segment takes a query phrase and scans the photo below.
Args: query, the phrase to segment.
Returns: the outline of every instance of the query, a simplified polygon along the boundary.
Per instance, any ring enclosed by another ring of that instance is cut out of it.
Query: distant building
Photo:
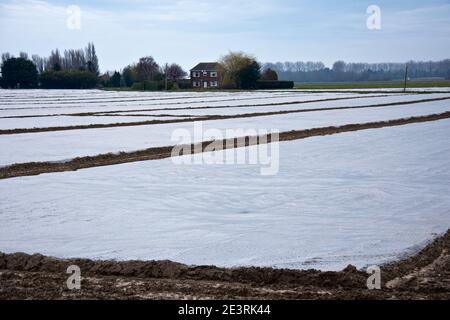
[[[220,88],[220,72],[218,66],[220,65],[216,62],[211,62],[209,63],[200,63],[190,70],[191,84],[193,88]]]

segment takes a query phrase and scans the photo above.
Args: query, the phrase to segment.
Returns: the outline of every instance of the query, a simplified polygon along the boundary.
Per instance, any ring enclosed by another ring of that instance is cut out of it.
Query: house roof
[[[217,71],[218,67],[218,63],[216,62],[204,62],[197,64],[195,67],[190,70],[191,71]]]

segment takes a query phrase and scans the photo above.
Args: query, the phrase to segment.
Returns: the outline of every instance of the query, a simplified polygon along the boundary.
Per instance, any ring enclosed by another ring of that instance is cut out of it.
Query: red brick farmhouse
[[[193,88],[220,88],[220,72],[218,66],[220,65],[216,62],[212,62],[210,63],[200,63],[190,70],[191,84]]]

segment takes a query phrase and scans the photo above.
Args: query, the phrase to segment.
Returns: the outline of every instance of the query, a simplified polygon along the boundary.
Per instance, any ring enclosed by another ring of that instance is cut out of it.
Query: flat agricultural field
[[[448,235],[442,237],[450,227],[450,93],[444,88],[418,88],[406,93],[384,89],[365,91],[307,91],[297,90],[241,92],[121,92],[90,90],[0,90],[0,253],[0,269],[10,270],[9,279],[26,278],[28,254],[38,253],[56,258],[39,257],[41,263],[27,271],[43,272],[41,281],[50,281],[44,262],[60,264],[74,258],[106,260],[120,268],[130,260],[170,260],[169,270],[205,265],[215,266],[197,279],[238,283],[238,278],[215,278],[211,276],[242,269],[245,286],[249,286],[252,272],[281,272],[280,278],[299,272],[297,279],[313,279],[311,273],[300,275],[304,270],[333,271],[336,277],[352,275],[356,279],[350,290],[358,290],[359,277],[369,265],[386,266],[394,286],[401,288],[404,278],[413,268],[425,268],[424,261],[436,264],[418,275],[430,279],[438,274],[448,274]],[[277,290],[266,294],[270,297],[293,298],[296,290],[281,281]],[[442,294],[441,283],[416,295],[408,291],[408,297],[419,297],[424,292]],[[195,297],[204,297],[207,283],[195,282]],[[251,283],[247,297],[265,297]],[[193,281],[197,278],[167,276],[170,281]],[[318,296],[322,283],[316,284],[312,297]],[[226,291],[210,293],[212,297],[222,297]],[[345,297],[330,289],[333,297]],[[183,148],[183,153],[172,153],[176,148]],[[243,139],[243,144],[234,144],[235,139]],[[8,294],[22,295],[19,289]],[[13,252],[24,252],[20,259]]]
[[[403,89],[405,84],[403,80],[398,80],[394,81],[372,81],[350,82],[333,82],[311,83],[303,83],[299,82],[295,83],[295,87],[299,89],[368,89],[372,88],[377,89],[384,89],[388,88]],[[415,88],[421,89],[426,88],[446,88],[450,87],[450,80],[413,80],[407,82],[407,88],[411,90]]]

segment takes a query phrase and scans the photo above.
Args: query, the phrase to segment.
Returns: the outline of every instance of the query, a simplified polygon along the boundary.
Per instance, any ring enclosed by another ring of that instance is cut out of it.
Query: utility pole
[[[168,89],[168,81],[167,76],[169,75],[167,75],[169,67],[167,63],[165,65],[165,89],[166,92]]]
[[[408,65],[406,65],[405,71],[404,86],[404,92],[406,92],[407,81],[408,69]]]

